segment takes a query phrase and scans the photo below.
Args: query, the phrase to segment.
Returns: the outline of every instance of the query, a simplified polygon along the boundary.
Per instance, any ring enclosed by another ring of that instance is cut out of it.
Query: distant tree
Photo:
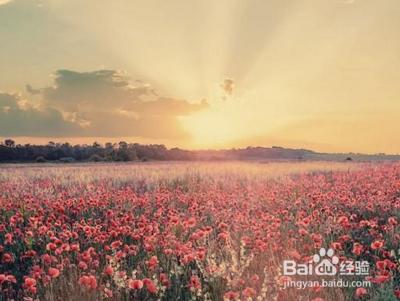
[[[128,148],[128,146],[127,142],[123,141],[122,141],[120,142],[119,143],[119,149],[123,149],[124,150]]]
[[[5,146],[10,147],[10,148],[15,147],[15,141],[11,139],[6,139],[4,142]]]
[[[42,163],[46,162],[46,159],[42,156],[37,157],[35,160],[37,163]]]
[[[108,150],[112,150],[114,148],[114,144],[110,142],[106,142],[105,144],[105,148]]]

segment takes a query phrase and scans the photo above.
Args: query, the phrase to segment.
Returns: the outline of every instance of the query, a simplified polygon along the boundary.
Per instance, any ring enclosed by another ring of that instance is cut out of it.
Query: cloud
[[[53,85],[38,89],[27,85],[26,90],[33,95],[40,95],[42,99],[41,106],[45,112],[57,112],[63,122],[74,127],[73,128],[59,129],[58,136],[79,136],[116,137],[121,136],[170,139],[183,139],[188,138],[188,134],[184,131],[177,117],[185,116],[206,108],[209,104],[204,100],[195,103],[182,99],[177,99],[158,95],[152,86],[141,81],[130,81],[129,77],[123,72],[115,70],[100,70],[88,72],[80,72],[69,70],[59,70],[55,73]],[[27,135],[21,131],[21,135]]]
[[[63,119],[62,114],[57,110],[50,108],[40,110],[28,104],[20,95],[16,94],[0,93],[0,136],[52,136],[57,135],[62,132],[65,136],[73,133],[79,131],[79,126]]]
[[[234,88],[234,80],[229,78],[226,78],[220,85],[220,86],[224,92],[228,95],[232,95]]]
[[[101,70],[90,72],[79,72],[68,70],[59,70],[55,73],[54,86],[41,89],[46,101],[50,105],[59,107],[67,111],[76,111],[82,108],[92,107],[106,109],[118,107],[129,107],[135,102],[140,101],[140,97],[147,95],[155,95],[154,91],[149,85],[139,82],[135,82],[135,84],[131,84],[128,77],[122,72],[114,70]]]

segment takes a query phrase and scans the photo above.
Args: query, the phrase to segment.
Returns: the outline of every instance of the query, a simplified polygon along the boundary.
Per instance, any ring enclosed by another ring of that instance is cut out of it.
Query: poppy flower
[[[60,271],[56,268],[54,268],[50,267],[48,271],[48,275],[52,278],[56,278],[60,275]]]
[[[157,290],[158,290],[156,286],[152,280],[148,278],[144,278],[146,279],[143,279],[143,284],[147,287],[145,288],[149,291],[147,292],[153,293],[153,294],[157,292]]]
[[[384,244],[384,241],[380,240],[377,240],[371,243],[371,248],[372,250],[376,250],[382,248]]]
[[[132,289],[141,289],[143,286],[143,281],[136,279],[130,279],[128,283],[129,288]]]
[[[363,297],[363,296],[367,295],[367,291],[366,288],[362,287],[358,287],[360,288],[357,288],[355,294],[357,298]]]

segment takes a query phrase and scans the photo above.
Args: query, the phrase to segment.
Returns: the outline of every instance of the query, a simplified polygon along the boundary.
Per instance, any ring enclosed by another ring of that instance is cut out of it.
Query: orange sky
[[[135,141],[143,143],[157,143],[188,148],[212,148],[243,147],[248,145],[297,147],[332,152],[400,153],[400,142],[398,138],[400,107],[400,2],[396,0],[301,0],[293,1],[269,0],[139,1],[119,0],[100,4],[96,1],[61,0],[22,1],[0,1],[0,40],[5,41],[0,49],[0,137],[12,137],[18,142],[44,143],[49,140],[78,142]]]

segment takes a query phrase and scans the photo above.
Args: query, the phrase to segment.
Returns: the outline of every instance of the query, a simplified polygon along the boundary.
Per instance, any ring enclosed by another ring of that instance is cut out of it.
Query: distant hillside
[[[305,149],[292,149],[275,146],[271,147],[250,147],[238,149],[216,150],[202,150],[194,151],[175,148],[168,149],[163,145],[154,144],[150,145],[143,145],[136,143],[127,143],[123,141],[117,144],[108,143],[102,145],[95,142],[91,145],[72,145],[68,143],[58,143],[50,142],[46,145],[15,144],[13,140],[7,139],[0,146],[0,162],[63,162],[68,163],[72,162],[97,161],[163,161],[172,160],[176,161],[205,160],[246,160],[265,161],[288,160],[328,160],[341,161],[345,160],[352,161],[395,160],[400,160],[400,155],[394,155],[376,154],[372,155],[348,153],[339,153],[335,154],[325,153],[320,153]]]
[[[363,161],[386,160],[400,160],[400,155],[372,154],[346,153],[321,153],[305,149],[297,149],[285,148],[277,146],[271,147],[249,147],[241,149],[218,150],[194,151],[196,160],[224,160],[228,159],[237,160],[313,160],[336,161],[342,161],[346,160],[351,161]]]
[[[300,149],[291,149],[274,146],[270,148],[262,147],[250,147],[239,149],[217,150],[193,151],[195,155],[196,159],[203,160],[224,160],[228,159],[235,160],[265,160],[263,159],[272,160],[300,160],[304,159],[307,155],[309,156],[316,153],[310,150]]]
[[[310,160],[333,161],[341,161],[349,159],[356,161],[378,161],[387,160],[389,161],[400,160],[400,155],[389,155],[381,153],[382,154],[373,154],[351,153],[317,153],[315,152],[311,154],[306,154],[304,157],[305,160]]]

